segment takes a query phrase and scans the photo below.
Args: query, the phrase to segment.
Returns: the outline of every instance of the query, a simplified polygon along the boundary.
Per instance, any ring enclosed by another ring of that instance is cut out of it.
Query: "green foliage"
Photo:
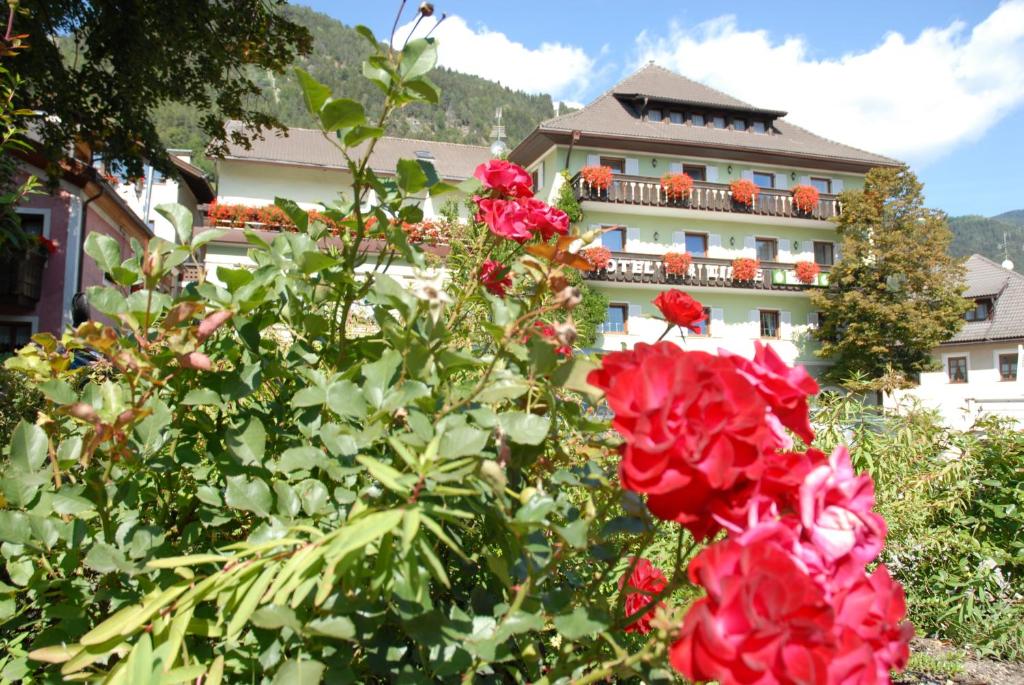
[[[847,192],[843,196],[844,211],[838,220],[837,232],[842,239],[842,259],[831,269],[829,289],[812,293],[812,302],[824,315],[815,335],[822,343],[818,355],[836,360],[829,377],[838,383],[858,374],[870,380],[884,380],[877,390],[890,390],[933,365],[930,351],[960,328],[968,304],[963,298],[963,265],[946,254],[952,236],[942,214],[923,208],[922,186],[908,168],[873,168],[866,177],[864,190]]]
[[[15,208],[29,195],[36,191],[39,185],[36,177],[19,178],[20,166],[14,153],[27,150],[29,146],[25,137],[28,118],[34,115],[32,111],[18,108],[15,101],[24,85],[22,79],[5,64],[0,64],[0,251],[9,255],[28,251],[32,246],[31,242],[34,238],[21,229],[21,220]],[[19,45],[9,46],[5,43],[3,47],[7,59],[18,57]],[[14,17],[13,6],[8,9]]]
[[[578,336],[578,344],[582,347],[587,347],[596,343],[599,327],[607,318],[608,298],[603,292],[590,286],[578,271],[573,270],[568,277],[570,285],[578,288],[582,298],[580,303],[572,313]],[[569,182],[569,173],[564,170],[559,172],[562,180],[554,206],[566,213],[572,225],[577,225],[584,215]]]
[[[387,130],[389,135],[483,145],[490,144],[495,108],[501,107],[509,139],[514,142],[522,139],[541,121],[555,115],[550,96],[529,94],[507,88],[486,79],[441,68],[432,71],[431,78],[441,91],[439,106],[412,104],[388,119]],[[377,88],[364,78],[361,65],[374,48],[356,30],[326,15],[301,6],[285,6],[282,11],[284,17],[307,30],[313,38],[313,50],[294,62],[333,91],[361,104],[372,121],[382,114]],[[292,75],[253,69],[245,73],[258,85],[259,93],[251,98],[252,106],[289,126],[315,127],[316,123],[304,106],[300,85]],[[154,122],[165,144],[171,147],[185,147],[201,155],[209,138],[201,129],[202,116],[199,108],[170,103],[155,108]]]
[[[21,3],[28,12],[17,20],[14,28],[29,35],[30,46],[17,66],[25,84],[16,101],[19,106],[51,115],[38,121],[38,131],[52,160],[59,160],[70,141],[82,139],[116,168],[122,166],[135,175],[140,172],[143,157],[171,169],[159,132],[163,119],[153,113],[158,104],[176,113],[180,126],[182,105],[194,111],[186,138],[200,131],[203,139],[223,143],[227,135],[223,123],[229,119],[243,120],[257,129],[280,126],[279,119],[255,106],[252,97],[261,91],[253,76],[255,69],[271,78],[280,73],[298,56],[310,52],[310,32],[282,15],[283,0],[240,0],[191,2],[185,12],[164,3],[134,2],[129,9],[120,3],[68,2],[61,0],[27,0]],[[243,140],[241,133],[233,133],[231,137]]]
[[[965,257],[977,253],[1000,263],[1007,257],[1013,261],[1017,270],[1024,269],[1024,211],[1018,210],[1014,212],[1008,212],[991,218],[974,215],[951,217],[948,221],[954,237],[949,249],[952,255]]]
[[[120,286],[91,290],[91,301],[113,323],[87,322],[59,341],[41,334],[6,365],[29,375],[47,401],[39,421],[15,426],[2,466],[0,625],[0,672],[4,681],[193,682],[599,682],[611,677],[665,680],[665,626],[645,638],[624,637],[624,596],[615,582],[656,539],[670,583],[658,600],[685,587],[686,534],[680,526],[654,521],[638,497],[624,494],[606,464],[616,446],[579,400],[593,390],[584,381],[592,361],[558,357],[552,344],[532,334],[536,323],[559,309],[550,284],[561,278],[557,264],[524,256],[520,246],[472,224],[465,226],[463,260],[449,287],[426,274],[427,256],[406,241],[400,224],[423,218],[410,193],[445,190],[410,162],[397,180],[379,178],[355,155],[352,187],[322,213],[345,227],[339,240],[292,203],[277,201],[298,228],[267,241],[248,231],[252,269],[219,270],[224,287],[200,280],[173,297],[155,289],[175,265],[195,256],[207,234],[192,235],[187,213],[163,207],[183,243],[154,240],[123,261],[101,237],[86,242],[86,251]],[[425,75],[436,55],[434,42],[423,39],[395,52],[380,49],[362,67],[382,93],[384,113],[434,99],[436,91]],[[341,141],[368,134],[360,111],[300,71],[312,115]],[[476,284],[476,269],[487,254],[512,262],[519,289],[502,300]],[[69,371],[71,355],[83,348],[97,353],[108,372]],[[395,259],[420,270],[407,289],[384,273]],[[364,252],[370,237],[386,247],[375,259]],[[372,187],[379,203],[368,209],[360,201]],[[352,325],[357,313],[373,322],[369,331]]]
[[[8,443],[15,426],[22,420],[35,421],[37,411],[43,406],[43,395],[28,383],[22,374],[0,367],[0,445]]]
[[[907,591],[910,616],[919,633],[934,636],[993,655],[1015,659],[1024,657],[1024,561],[1024,435],[1007,422],[989,418],[963,432],[944,429],[935,414],[912,410],[902,416],[884,415],[851,399],[822,396],[814,420],[822,445],[832,446],[841,440],[850,443],[855,465],[872,473],[876,484],[877,509],[890,526],[882,560]]]
[[[577,199],[571,183],[568,171],[564,170],[558,172],[562,180],[554,206],[562,210],[568,215],[569,219],[572,224],[577,224],[583,219],[583,214],[582,209]]]

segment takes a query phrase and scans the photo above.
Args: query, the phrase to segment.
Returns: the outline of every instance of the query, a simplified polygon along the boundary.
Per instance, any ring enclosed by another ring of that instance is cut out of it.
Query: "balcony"
[[[682,199],[671,199],[662,188],[658,178],[615,174],[611,186],[606,189],[599,189],[592,186],[577,174],[570,179],[577,200],[654,207],[664,207],[715,212],[802,219],[825,220],[840,215],[841,207],[837,195],[821,194],[817,206],[809,213],[795,208],[791,192],[787,190],[762,188],[751,207],[733,202],[729,185],[725,184],[695,181],[689,197]]]
[[[754,279],[750,281],[740,281],[732,279],[732,260],[706,257],[693,257],[691,265],[685,274],[669,274],[665,271],[663,258],[659,255],[613,252],[611,260],[606,268],[584,273],[584,279],[615,284],[673,285],[695,287],[714,287],[752,290],[797,292],[828,286],[830,266],[820,266],[820,272],[812,284],[801,283],[796,277],[794,264],[774,262],[763,262]]]

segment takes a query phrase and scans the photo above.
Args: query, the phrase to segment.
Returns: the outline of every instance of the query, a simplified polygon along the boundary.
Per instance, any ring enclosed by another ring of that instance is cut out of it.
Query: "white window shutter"
[[[596,166],[600,164],[600,156],[595,154],[588,154],[587,159],[586,166]]]
[[[722,239],[720,234],[709,234],[708,239],[708,248],[720,248],[722,245]]]
[[[629,227],[627,230],[627,241],[640,241],[640,233],[638,228],[633,227]]]
[[[777,243],[778,245],[778,252],[777,261],[784,262],[793,261],[794,253],[791,249],[792,241],[783,239],[778,239]]]
[[[713,183],[718,183],[718,168],[715,166],[707,166],[705,172],[707,181]]]
[[[671,162],[669,165],[669,173],[681,173],[683,170],[683,166],[681,162]]]
[[[634,318],[638,318],[642,316],[641,309],[641,305],[637,304],[628,304],[628,315],[630,319]]]
[[[780,311],[780,337],[783,339],[788,340],[792,338],[792,321],[791,312],[787,311]]]
[[[842,193],[844,189],[844,185],[842,179],[832,179],[831,185],[833,193],[836,194]]]
[[[774,174],[775,182],[775,188],[779,189],[784,190],[788,189],[789,178],[787,174],[783,173]]]
[[[753,258],[756,257],[756,241],[755,236],[749,235],[744,237],[744,250],[745,256]]]
[[[674,245],[685,245],[685,232],[681,231],[674,231],[672,240]]]
[[[628,175],[639,175],[639,163],[637,159],[633,158],[627,158],[625,161],[625,173]]]
[[[799,184],[801,185],[808,186],[811,184],[810,177],[808,176],[803,176],[799,177]]]
[[[811,327],[817,328],[819,325],[819,312],[813,311],[815,312],[809,312],[807,316],[807,325]]]
[[[741,178],[747,180],[753,181],[754,176],[752,170],[745,170],[741,172]]]
[[[724,333],[724,310],[721,308],[711,308],[711,320],[709,324],[709,335],[715,337],[722,337]]]
[[[756,309],[748,311],[748,325],[752,327],[751,337],[756,338],[760,338],[760,312]]]

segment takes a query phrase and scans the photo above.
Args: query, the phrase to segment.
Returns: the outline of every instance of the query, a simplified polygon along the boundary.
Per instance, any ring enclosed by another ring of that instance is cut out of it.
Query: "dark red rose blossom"
[[[641,610],[651,602],[654,596],[661,592],[668,583],[662,571],[645,558],[638,559],[632,573],[627,580],[625,576],[621,577],[617,583],[621,590],[625,583],[627,591],[634,589],[640,592],[628,592],[625,601],[625,616],[629,617]],[[625,632],[637,632],[643,634],[649,633],[651,629],[650,622],[656,612],[657,608],[665,606],[663,602],[659,603],[625,627]]]
[[[532,237],[530,219],[529,215],[519,203],[514,200],[483,198],[477,198],[478,207],[477,220],[486,224],[491,232],[498,236],[519,242],[523,242]]]
[[[531,230],[540,235],[542,240],[547,240],[556,234],[564,235],[568,233],[569,224],[568,215],[563,211],[552,207],[537,198],[528,198],[519,201],[528,216],[528,220]]]
[[[43,236],[36,236],[39,243],[44,249],[48,255],[54,255],[58,250],[58,245],[56,241],[50,239]]]
[[[689,329],[695,333],[701,332],[698,324],[706,320],[706,315],[702,304],[687,294],[675,289],[660,292],[653,302],[668,323]]]
[[[481,265],[478,276],[481,284],[490,292],[500,297],[504,297],[507,289],[511,287],[513,283],[508,267],[497,261],[488,259]]]
[[[512,197],[529,198],[533,196],[532,179],[529,173],[517,165],[506,160],[493,159],[477,166],[474,172],[474,177],[481,181],[486,188],[501,196]]]

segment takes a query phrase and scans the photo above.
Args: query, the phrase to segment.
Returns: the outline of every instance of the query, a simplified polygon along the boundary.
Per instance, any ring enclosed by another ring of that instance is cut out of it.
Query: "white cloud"
[[[534,49],[512,39],[502,33],[482,26],[475,31],[460,16],[449,16],[430,34],[439,40],[439,65],[459,71],[476,75],[499,82],[507,87],[532,93],[548,93],[554,98],[577,99],[588,86],[593,72],[594,60],[581,48],[569,45],[544,42]],[[413,21],[398,28],[395,35],[395,46],[401,46],[413,27]],[[435,27],[436,19],[432,18],[421,22],[415,36],[422,36]]]
[[[806,40],[793,36],[776,43],[765,30],[740,31],[733,16],[725,16],[688,28],[672,23],[666,35],[656,36],[644,31],[637,38],[637,66],[649,59],[759,106],[788,110],[788,120],[827,137],[919,164],[935,159],[960,144],[977,139],[1012,109],[1024,103],[1024,0],[1014,0],[1001,4],[988,18],[970,29],[961,21],[942,28],[928,28],[910,42],[899,33],[889,33],[875,48],[834,59],[812,59]]]

